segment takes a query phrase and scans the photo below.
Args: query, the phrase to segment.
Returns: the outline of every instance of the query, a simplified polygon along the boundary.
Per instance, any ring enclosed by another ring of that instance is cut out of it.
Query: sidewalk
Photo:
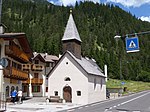
[[[45,97],[33,97],[32,99],[26,100],[22,103],[24,104],[14,104],[10,102],[11,103],[7,103],[6,112],[55,112],[63,110],[72,108],[77,107],[82,105],[80,105],[70,103],[46,103]]]

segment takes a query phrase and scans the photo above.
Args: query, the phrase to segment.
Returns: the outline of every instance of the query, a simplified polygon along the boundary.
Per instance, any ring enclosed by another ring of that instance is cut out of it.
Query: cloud
[[[146,21],[150,22],[150,16],[147,17],[143,16],[138,19],[141,19],[142,21]]]
[[[61,0],[56,1],[52,0],[47,0],[51,3],[57,5],[62,5],[63,4]]]
[[[150,4],[150,0],[106,0],[106,2],[110,2],[119,3],[127,7],[140,7],[142,5],[146,4]]]
[[[77,2],[84,1],[91,1],[95,3],[100,3],[100,0],[57,0],[58,1],[54,0],[47,0],[53,4],[58,5],[62,5],[66,6],[73,5],[74,6],[76,2],[77,1]]]

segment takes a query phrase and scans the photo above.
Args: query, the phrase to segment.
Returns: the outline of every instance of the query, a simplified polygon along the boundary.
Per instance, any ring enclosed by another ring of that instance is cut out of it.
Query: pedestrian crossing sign
[[[126,49],[127,53],[132,52],[138,52],[139,50],[139,44],[138,37],[133,37],[131,38],[126,38]]]

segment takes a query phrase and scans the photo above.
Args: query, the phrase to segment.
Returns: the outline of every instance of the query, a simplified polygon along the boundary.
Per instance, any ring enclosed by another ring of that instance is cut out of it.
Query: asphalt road
[[[150,90],[148,91],[144,91],[139,93],[133,94],[129,96],[122,97],[114,100],[109,100],[102,102],[95,103],[86,105],[80,107],[74,108],[67,110],[61,112],[67,112],[65,111],[70,112],[150,112]]]

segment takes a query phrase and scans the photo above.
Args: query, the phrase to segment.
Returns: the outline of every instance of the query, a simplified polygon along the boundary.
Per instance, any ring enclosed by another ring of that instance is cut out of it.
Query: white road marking
[[[68,110],[68,112],[74,111],[76,109],[70,109],[72,110]]]
[[[123,105],[130,102],[140,98],[148,94],[150,94],[148,93],[150,92],[146,93],[137,97],[134,98],[127,101],[121,103],[121,105]]]
[[[113,106],[115,108],[118,106]]]
[[[113,108],[117,108],[115,107],[120,106],[135,100],[140,98],[150,93],[149,91],[148,93],[146,93],[137,97],[134,98],[121,103],[121,104],[116,105],[118,106],[109,107],[109,109],[105,109],[105,111],[109,112],[107,111],[112,109]],[[127,112],[125,111],[118,111],[121,112]],[[141,112],[139,111],[132,111],[135,112]]]
[[[112,109],[112,107],[111,107],[108,109]]]
[[[135,112],[141,112],[139,111],[132,111]]]
[[[92,106],[99,105],[97,103],[95,104],[90,105]]]
[[[103,112],[105,112],[109,109],[105,109],[105,111]]]
[[[80,107],[77,109],[82,109],[84,107]]]
[[[116,105],[118,106],[122,105],[120,104]]]

